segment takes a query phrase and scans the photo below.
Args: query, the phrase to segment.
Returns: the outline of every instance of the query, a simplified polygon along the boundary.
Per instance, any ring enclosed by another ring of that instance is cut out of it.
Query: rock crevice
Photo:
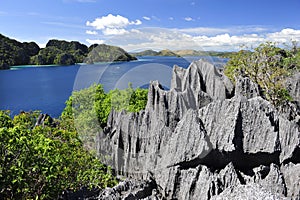
[[[275,107],[262,96],[259,87],[249,79],[240,77],[235,86],[210,63],[203,61],[197,61],[192,63],[188,69],[183,69],[175,65],[173,75],[170,91],[165,91],[156,80],[149,85],[148,101],[145,110],[138,113],[131,113],[111,111],[108,121],[107,126],[98,136],[97,145],[97,151],[105,163],[110,165],[121,175],[128,177],[129,181],[140,180],[147,180],[150,173],[155,184],[148,187],[152,188],[152,192],[142,198],[155,199],[219,199],[227,195],[235,195],[235,199],[243,198],[244,193],[252,194],[258,198],[268,197],[300,199],[300,179],[298,171],[300,163],[299,155],[300,139],[298,115],[289,118],[290,109],[295,109],[299,113],[295,106],[285,108],[284,112]],[[299,88],[291,88],[297,97]],[[293,176],[294,171],[298,176]]]

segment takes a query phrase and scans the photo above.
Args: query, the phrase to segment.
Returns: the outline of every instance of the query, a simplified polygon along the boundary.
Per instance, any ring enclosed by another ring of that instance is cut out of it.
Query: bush
[[[258,46],[253,52],[243,50],[233,55],[225,67],[224,73],[234,82],[238,76],[248,76],[251,80],[259,85],[267,100],[269,100],[275,105],[279,105],[287,101],[291,101],[292,97],[289,95],[288,91],[284,86],[286,78],[292,74],[295,70],[299,69],[299,59],[296,58],[299,54],[297,48],[293,50],[289,50],[283,49],[276,47],[274,43],[268,42]]]
[[[24,112],[19,115],[15,116],[13,120],[9,117],[8,112],[0,111],[0,121],[1,125],[0,130],[0,199],[56,199],[65,189],[76,190],[83,186],[87,186],[91,188],[103,188],[115,185],[116,181],[111,172],[110,168],[104,165],[90,153],[84,149],[81,141],[76,132],[65,130],[52,124],[41,126],[34,126],[36,119],[37,113],[26,113]]]
[[[95,135],[99,132],[101,128],[105,127],[107,122],[108,116],[112,109],[119,111],[124,110],[128,112],[137,112],[145,108],[147,102],[147,98],[148,90],[144,89],[139,89],[134,90],[130,84],[128,88],[124,90],[120,90],[116,89],[109,92],[105,93],[102,85],[98,84],[98,85],[95,84],[88,88],[78,91],[73,92],[72,96],[66,102],[66,106],[61,116],[62,121],[62,125],[65,129],[76,130],[78,133],[86,148],[91,150],[95,149]]]

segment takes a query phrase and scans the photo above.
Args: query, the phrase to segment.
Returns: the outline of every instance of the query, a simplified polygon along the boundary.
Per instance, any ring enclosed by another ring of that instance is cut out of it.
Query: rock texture
[[[104,162],[112,166],[118,174],[130,178],[127,183],[132,186],[116,186],[123,188],[121,193],[119,189],[107,189],[98,199],[115,199],[214,199],[242,199],[247,196],[251,199],[300,199],[299,193],[300,189],[299,165],[300,161],[300,126],[298,112],[293,112],[294,117],[290,117],[292,108],[297,111],[298,107],[288,106],[280,110],[276,108],[262,97],[258,86],[246,78],[240,78],[235,86],[210,63],[203,61],[192,62],[188,70],[175,66],[173,70],[173,76],[170,91],[164,91],[158,82],[154,81],[150,84],[146,109],[138,113],[111,112],[106,128],[98,135],[97,150]],[[142,183],[139,187],[133,186],[136,180],[145,180],[149,185]],[[151,177],[151,185],[147,180]],[[293,91],[300,90],[293,87]]]

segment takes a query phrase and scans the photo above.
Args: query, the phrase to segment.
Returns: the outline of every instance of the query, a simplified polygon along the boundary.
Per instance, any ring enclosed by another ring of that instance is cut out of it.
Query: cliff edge
[[[263,98],[257,85],[247,78],[239,78],[234,86],[228,78],[218,71],[213,64],[201,60],[193,63],[186,69],[174,66],[170,91],[164,91],[158,82],[154,81],[150,84],[146,109],[138,113],[111,112],[106,128],[98,135],[97,144],[97,151],[105,163],[111,165],[118,174],[127,179],[114,188],[103,190],[98,199],[228,199],[300,199],[300,126],[299,105],[299,86],[289,85],[296,101],[287,105],[277,108]]]

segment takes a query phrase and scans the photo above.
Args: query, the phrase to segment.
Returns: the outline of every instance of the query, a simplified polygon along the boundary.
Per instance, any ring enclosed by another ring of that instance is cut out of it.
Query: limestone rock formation
[[[240,78],[234,87],[225,75],[219,72],[212,64],[205,61],[197,61],[192,63],[188,69],[183,69],[175,65],[173,75],[170,91],[164,91],[158,82],[152,82],[149,87],[148,100],[145,110],[138,113],[131,113],[111,111],[106,129],[98,135],[97,150],[103,161],[113,167],[118,174],[129,178],[132,183],[136,180],[148,181],[150,176],[153,184],[134,186],[117,186],[123,188],[121,193],[119,189],[105,190],[100,199],[104,196],[108,199],[132,199],[147,190],[141,198],[159,199],[239,199],[252,195],[256,199],[282,199],[286,197],[290,199],[300,199],[299,193],[300,189],[299,165],[300,161],[300,128],[299,117],[297,113],[290,117],[290,109],[298,107],[287,107],[281,110],[276,108],[262,97],[258,86],[246,78]],[[298,91],[295,87],[292,91]]]

